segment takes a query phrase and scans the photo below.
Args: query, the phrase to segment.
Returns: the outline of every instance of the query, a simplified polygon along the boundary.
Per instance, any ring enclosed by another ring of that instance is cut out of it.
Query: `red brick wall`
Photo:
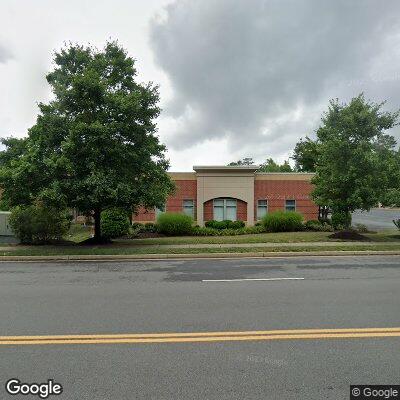
[[[309,181],[291,180],[255,180],[255,216],[256,218],[257,206],[257,200],[262,199],[268,199],[268,211],[285,210],[285,200],[296,199],[296,211],[300,212],[304,217],[305,220],[316,219],[318,218],[318,206],[314,204],[310,197],[310,194],[312,190],[312,185]]]
[[[196,208],[197,186],[197,180],[175,180],[176,192],[171,196],[167,200],[166,207],[166,211],[177,212],[183,212],[183,200],[194,200],[195,209],[194,210],[194,216],[196,219]],[[143,208],[132,218],[136,221],[143,222],[151,222],[155,221],[155,210],[148,210],[147,212]]]
[[[256,216],[258,199],[268,199],[268,211],[283,210],[285,206],[285,199],[296,199],[296,210],[304,215],[305,220],[314,219],[318,219],[318,206],[315,205],[310,198],[312,187],[310,181],[292,180],[255,180],[255,218]],[[182,212],[183,200],[187,199],[191,199],[195,200],[195,206],[194,215],[196,219],[196,210],[197,184],[196,180],[177,180],[175,183],[177,188],[176,193],[168,198],[167,203],[167,211]],[[142,208],[134,218],[135,221],[146,222],[152,222],[156,219],[154,210],[146,211]],[[247,209],[245,201],[237,200],[238,207],[237,214],[238,219],[245,221],[247,220]],[[204,204],[204,221],[213,220],[213,203],[211,199]]]
[[[204,221],[214,220],[213,219],[213,200],[210,200],[204,203]]]
[[[140,208],[138,213],[135,215],[133,215],[133,221],[144,222],[154,222],[155,220],[155,211],[156,210],[152,209],[146,211],[144,208]]]
[[[241,200],[237,200],[237,220],[240,220],[246,222],[247,220],[247,203]]]
[[[246,222],[247,220],[247,203],[243,201],[238,199],[237,202],[237,219]],[[204,221],[214,220],[213,211],[213,200],[210,200],[204,203]]]
[[[196,209],[197,187],[197,180],[175,180],[176,187],[176,191],[174,195],[168,198],[166,207],[167,211],[176,212],[183,212],[183,200],[194,200],[195,209],[194,210],[194,215],[196,219]]]

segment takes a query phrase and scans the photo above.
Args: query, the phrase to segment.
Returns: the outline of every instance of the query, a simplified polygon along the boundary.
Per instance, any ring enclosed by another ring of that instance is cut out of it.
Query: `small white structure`
[[[9,217],[11,213],[12,212],[4,211],[0,211],[0,236],[14,236],[14,235],[9,224]]]

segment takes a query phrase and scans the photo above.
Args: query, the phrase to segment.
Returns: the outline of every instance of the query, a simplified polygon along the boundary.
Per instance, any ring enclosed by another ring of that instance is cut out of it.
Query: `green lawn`
[[[228,236],[208,236],[204,237],[200,236],[167,237],[123,240],[114,240],[115,244],[127,246],[134,245],[147,245],[192,244],[229,244],[252,243],[281,243],[316,242],[335,241],[328,238],[331,232],[281,232],[279,233],[265,233],[248,235]],[[72,224],[70,230],[64,239],[78,243],[89,238],[91,233],[91,227],[86,227],[79,224]],[[389,230],[373,234],[366,234],[373,242],[387,242],[400,241],[400,232],[396,230]]]
[[[64,239],[70,241],[78,243],[83,241],[89,238],[91,233],[91,227],[85,226],[78,224],[75,223],[71,225],[70,229],[66,235],[65,234]]]
[[[288,251],[292,252],[307,251],[330,251],[341,250],[345,251],[366,250],[370,251],[379,250],[393,250],[400,251],[400,233],[396,231],[389,231],[372,234],[366,234],[370,239],[369,243],[340,244],[343,242],[327,238],[332,232],[301,232],[279,233],[269,233],[235,236],[221,236],[199,237],[194,236],[182,237],[167,237],[143,239],[115,240],[112,244],[92,246],[79,245],[78,243],[88,238],[91,231],[90,227],[74,224],[64,239],[75,242],[69,245],[27,246],[11,246],[0,253],[0,257],[10,255],[107,255],[160,254],[228,253],[267,252]],[[159,245],[195,245],[198,244],[224,244],[228,247],[174,248],[159,247]],[[250,247],[240,247],[241,244],[255,244]],[[319,243],[330,243],[330,245],[316,245]],[[238,245],[238,247],[230,247],[229,244]],[[295,243],[302,243],[297,247]]]
[[[229,236],[208,236],[204,237],[198,236],[174,237],[167,237],[143,239],[121,240],[115,240],[115,243],[127,245],[132,244],[138,245],[183,244],[223,244],[227,243],[231,244],[244,243],[282,243],[317,242],[336,241],[328,238],[333,232],[282,232],[278,233],[265,233],[249,235]],[[400,241],[400,232],[394,230],[371,234],[366,234],[373,242],[387,242]]]
[[[327,251],[374,251],[378,250],[383,251],[400,251],[400,244],[394,244],[378,243],[374,245],[362,245],[357,244],[344,246],[339,243],[335,246],[325,247],[309,245],[310,246],[289,246],[263,247],[262,245],[254,247],[238,247],[232,248],[228,247],[220,248],[176,248],[168,249],[155,247],[153,248],[128,247],[129,246],[117,247],[112,245],[104,246],[95,246],[91,247],[87,246],[40,246],[16,249],[1,252],[0,256],[16,255],[25,256],[68,255],[118,255],[163,254],[185,254],[208,253],[227,253],[270,252],[294,252]]]

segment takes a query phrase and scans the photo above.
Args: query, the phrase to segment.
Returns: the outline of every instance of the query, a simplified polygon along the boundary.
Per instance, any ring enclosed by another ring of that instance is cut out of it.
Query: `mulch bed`
[[[371,239],[361,234],[354,231],[339,231],[327,236],[331,239],[337,239],[355,241],[370,241]]]

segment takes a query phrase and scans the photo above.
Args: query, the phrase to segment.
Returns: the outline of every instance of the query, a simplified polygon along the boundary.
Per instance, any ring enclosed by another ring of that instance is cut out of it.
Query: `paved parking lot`
[[[385,209],[373,209],[368,212],[364,212],[358,211],[353,214],[353,225],[358,223],[366,225],[369,228],[375,230],[396,229],[393,223],[394,219],[400,219],[400,209],[391,209],[393,210]]]

